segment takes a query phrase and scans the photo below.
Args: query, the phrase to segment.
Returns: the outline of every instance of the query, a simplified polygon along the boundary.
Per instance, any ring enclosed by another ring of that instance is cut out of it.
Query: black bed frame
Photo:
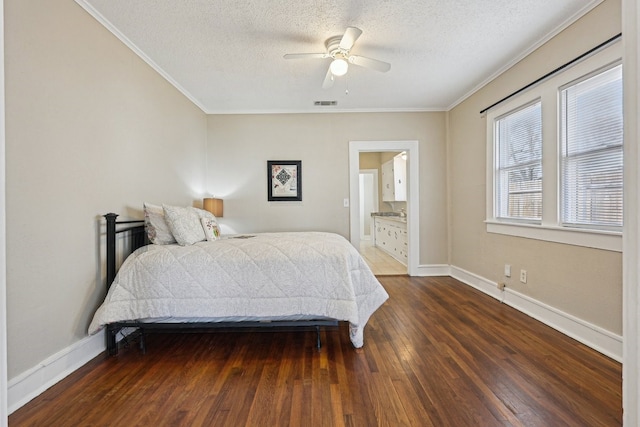
[[[141,350],[145,352],[145,346],[144,335],[146,331],[152,332],[186,330],[192,331],[228,328],[278,328],[301,327],[314,328],[316,332],[316,346],[319,351],[321,347],[320,327],[334,327],[338,326],[338,321],[330,319],[320,319],[316,320],[280,321],[261,322],[257,321],[229,322],[199,322],[177,323],[151,323],[134,320],[122,321],[106,325],[107,354],[112,355],[117,355],[118,351],[117,335],[125,328],[138,328]],[[117,221],[118,214],[110,213],[104,215],[106,221],[106,282],[108,291],[115,278],[117,270],[116,259],[116,235],[122,233],[126,233],[129,240],[129,253],[149,243],[147,239],[144,220],[137,220]]]

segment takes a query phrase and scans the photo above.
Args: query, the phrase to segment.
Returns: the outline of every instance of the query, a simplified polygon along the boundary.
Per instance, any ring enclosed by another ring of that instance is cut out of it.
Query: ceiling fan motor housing
[[[338,58],[343,57],[341,58],[347,59],[349,51],[340,48],[340,42],[343,36],[334,36],[326,40],[325,44],[327,51],[331,56],[333,58]]]

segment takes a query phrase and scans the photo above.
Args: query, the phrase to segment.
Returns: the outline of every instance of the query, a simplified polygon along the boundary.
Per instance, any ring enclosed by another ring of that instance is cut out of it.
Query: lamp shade
[[[216,217],[223,217],[223,200],[216,198],[203,198],[203,209],[211,213]]]
[[[348,69],[348,65],[347,61],[341,58],[335,58],[330,65],[331,73],[336,76],[340,76],[345,75]]]

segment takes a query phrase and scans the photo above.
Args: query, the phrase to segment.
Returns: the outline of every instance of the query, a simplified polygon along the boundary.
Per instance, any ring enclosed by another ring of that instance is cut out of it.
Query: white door
[[[359,178],[360,184],[360,201],[359,205],[360,209],[360,236],[361,240],[371,240],[371,213],[379,211],[378,204],[378,169],[367,169],[365,170],[360,170]]]

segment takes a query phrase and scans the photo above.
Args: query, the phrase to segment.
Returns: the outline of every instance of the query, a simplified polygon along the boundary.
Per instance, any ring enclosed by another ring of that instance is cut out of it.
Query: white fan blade
[[[348,27],[345,32],[339,44],[340,48],[348,51],[352,48],[355,42],[359,37],[363,31],[355,27]]]
[[[373,69],[382,72],[386,72],[390,70],[391,66],[389,63],[374,59],[355,55],[353,55],[348,58],[350,63],[367,68]]]
[[[284,59],[310,59],[308,58],[315,59],[322,59],[330,57],[330,55],[326,53],[299,53],[297,54],[287,54],[283,55]]]
[[[329,68],[326,75],[324,80],[322,86],[323,89],[327,89],[332,87],[334,83],[335,78],[331,71],[331,69]]]

